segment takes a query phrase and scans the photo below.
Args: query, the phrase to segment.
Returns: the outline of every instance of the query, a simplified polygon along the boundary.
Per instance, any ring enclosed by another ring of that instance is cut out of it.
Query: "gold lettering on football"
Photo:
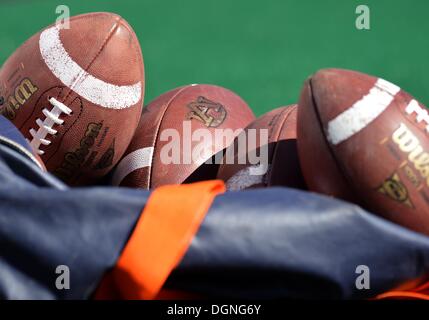
[[[409,128],[405,124],[401,123],[399,128],[393,133],[392,138],[393,142],[398,146],[401,151],[407,154],[408,159],[414,166],[414,167],[420,174],[423,179],[426,180],[426,185],[429,186],[429,154],[422,146],[419,140]]]
[[[16,116],[16,111],[28,101],[35,92],[37,92],[38,88],[37,86],[33,84],[29,78],[25,78],[19,83],[15,89],[13,94],[7,98],[7,102],[0,111],[0,115],[1,114],[12,121]]]

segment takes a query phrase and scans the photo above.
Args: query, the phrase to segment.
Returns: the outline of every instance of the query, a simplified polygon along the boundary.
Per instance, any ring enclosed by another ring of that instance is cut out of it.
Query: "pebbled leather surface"
[[[90,184],[107,174],[121,158],[131,140],[140,118],[144,97],[144,70],[143,59],[138,39],[133,30],[125,20],[116,14],[99,12],[70,17],[70,29],[59,29],[58,34],[59,41],[66,53],[61,54],[49,48],[47,55],[53,64],[67,55],[82,71],[76,76],[71,65],[67,64],[55,75],[42,52],[41,38],[44,31],[54,28],[50,26],[32,36],[12,54],[0,69],[0,94],[7,102],[0,108],[0,112],[9,118],[20,130],[27,139],[31,140],[30,129],[38,129],[36,121],[39,117],[42,121],[47,117],[43,114],[42,109],[52,110],[52,106],[48,101],[48,97],[54,97],[74,111],[68,116],[62,113],[63,124],[53,126],[58,134],[46,136],[51,144],[40,148],[44,153],[41,157],[49,171],[54,173],[69,185],[83,185]],[[140,98],[136,103],[118,108],[102,106],[101,101],[107,96],[120,105],[124,97],[118,97],[112,87],[116,86],[120,87],[131,86],[140,83]],[[47,43],[58,50],[58,45],[53,45],[52,35]],[[96,79],[111,85],[105,87],[99,85]],[[72,78],[72,84],[64,84],[64,79]],[[87,92],[86,98],[80,95],[81,90]],[[59,75],[65,78],[60,80]]]

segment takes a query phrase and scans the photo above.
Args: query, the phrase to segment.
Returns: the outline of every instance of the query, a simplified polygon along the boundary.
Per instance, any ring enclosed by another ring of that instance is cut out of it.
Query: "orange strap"
[[[381,294],[376,297],[376,300],[393,299],[404,299],[423,300],[429,300],[429,294],[422,293],[409,291],[390,291],[385,293]]]
[[[429,300],[429,282],[426,282],[426,283],[412,290],[408,291],[403,291],[399,290],[395,291],[389,291],[385,293],[379,295],[375,298],[376,300],[391,299],[410,299],[425,300]]]
[[[217,195],[225,191],[224,183],[219,180],[214,180],[185,185],[164,186],[153,191],[133,232],[121,255],[113,272],[113,277],[122,298],[127,299],[154,299],[172,271],[182,259],[200,226],[214,199]]]

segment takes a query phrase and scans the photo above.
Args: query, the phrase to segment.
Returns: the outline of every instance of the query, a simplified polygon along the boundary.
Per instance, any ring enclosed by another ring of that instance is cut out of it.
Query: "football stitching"
[[[39,46],[41,55],[45,63],[53,74],[64,84],[68,87],[68,92],[63,101],[64,103],[71,93],[73,91],[92,103],[104,108],[119,109],[129,108],[137,104],[142,99],[142,82],[140,81],[132,85],[119,86],[102,80],[87,72],[91,67],[105,47],[116,31],[120,23],[116,22],[110,30],[99,49],[86,66],[82,67],[75,61],[72,58],[64,47],[60,37],[60,27],[52,27],[42,32],[39,39]]]
[[[84,71],[88,71],[89,69],[101,53],[106,46],[108,42],[111,38],[114,33],[117,29],[119,24],[120,18],[116,16],[115,20],[115,24],[114,24],[104,40],[98,51],[93,58],[88,64],[85,68],[82,68],[83,70],[76,78],[72,84],[71,84],[69,92],[65,95],[64,100],[65,101],[71,93],[75,86],[81,81],[79,81],[82,77],[84,80],[83,76],[85,75]]]
[[[265,174],[266,178],[266,184],[267,186],[271,186],[271,182],[270,184],[271,178],[272,168],[275,168],[274,164],[276,157],[276,153],[278,148],[279,138],[281,132],[286,122],[290,116],[291,114],[298,107],[295,105],[291,105],[293,106],[287,107],[283,110],[279,116],[279,117],[283,116],[285,117],[281,120],[281,124],[279,125],[279,129],[275,138],[275,142],[274,149],[272,154],[272,158],[271,167],[270,165],[268,169],[270,171]]]
[[[39,155],[43,155],[44,151],[40,149],[41,145],[48,146],[53,142],[47,139],[48,134],[53,136],[57,134],[58,130],[52,128],[55,125],[60,126],[66,121],[60,118],[63,113],[70,117],[72,110],[68,107],[56,99],[51,97],[48,102],[54,107],[50,110],[47,108],[43,108],[42,112],[45,117],[43,121],[38,117],[36,120],[36,125],[39,127],[36,132],[35,128],[31,128],[29,132],[32,137],[30,144],[33,148]]]
[[[172,103],[174,99],[175,99],[181,94],[186,91],[186,90],[198,85],[194,84],[192,85],[188,85],[183,87],[174,94],[169,100],[166,104],[166,106],[160,118],[159,126],[157,128],[154,137],[154,143],[153,145],[155,151],[158,140],[158,138],[164,118],[165,115]],[[152,162],[150,167],[149,165],[148,184],[148,188],[151,188],[152,172],[152,164],[153,166],[154,157],[152,157]],[[155,153],[154,151],[154,155],[155,157]]]
[[[83,103],[82,99],[78,96],[77,96],[71,101],[70,105],[73,105],[76,100],[79,102],[79,113],[76,118],[62,134],[59,139],[59,143],[56,144],[58,145],[57,147],[50,157],[46,160],[46,164],[48,164],[51,159],[53,158],[60,148],[62,143],[62,141],[67,133],[71,130],[74,125],[74,124],[80,120],[83,113]]]
[[[152,169],[156,147],[160,130],[164,116],[172,102],[178,95],[191,85],[188,85],[174,90],[178,90],[166,103],[161,105],[160,107],[164,107],[159,119],[159,124],[157,127],[150,146],[139,147],[130,152],[123,157],[119,162],[115,170],[115,173],[112,179],[113,183],[119,185],[132,174],[136,174],[137,176],[136,180],[140,182],[140,172],[139,174],[140,169],[148,169],[147,178],[147,182],[145,178],[143,181],[147,184],[147,188],[150,189],[151,185]],[[129,156],[139,151],[144,149],[148,150],[148,147],[152,149],[150,157],[150,163],[144,167],[140,167],[135,166],[135,169],[130,171],[124,175],[122,172],[121,176],[118,172],[118,168],[129,167],[133,168],[128,161],[134,161]],[[143,108],[143,112],[148,111],[148,106]],[[141,123],[139,123],[140,128]],[[127,163],[126,165],[123,163]],[[119,178],[122,177],[122,179]]]
[[[345,183],[351,191],[356,191],[353,184],[352,185],[351,180],[344,170],[336,156],[334,151],[331,146],[331,145],[327,139],[325,128],[322,124],[323,123],[317,106],[316,98],[313,94],[312,81],[311,77],[308,83],[310,91],[311,100],[314,108],[313,109],[318,122],[317,124],[319,127],[323,135],[323,139],[327,148],[328,148],[328,152],[331,156],[334,162],[336,167],[339,171],[339,174],[343,179]],[[347,191],[347,197],[351,197],[353,199],[359,198],[361,200],[360,203],[366,203],[362,202],[362,198],[356,196],[357,192],[351,192]]]
[[[70,105],[72,105],[76,100],[80,100],[79,107],[79,112],[76,118],[63,133],[59,138],[59,142],[56,148],[53,152],[51,156],[45,160],[43,161],[47,164],[48,164],[52,157],[57,153],[60,148],[61,144],[60,142],[64,139],[64,137],[78,120],[81,118],[83,112],[83,108],[82,101],[78,96],[71,101]],[[62,93],[63,89],[66,87],[62,86],[54,86],[43,92],[38,99],[35,104],[36,106],[39,104],[46,93],[56,88],[60,89],[58,93],[55,96],[58,100]],[[33,108],[33,110],[29,117],[25,120],[23,124],[20,128],[20,130],[26,126],[28,121],[36,114],[40,114],[40,112],[36,112],[37,108]],[[30,137],[26,135],[26,139]]]

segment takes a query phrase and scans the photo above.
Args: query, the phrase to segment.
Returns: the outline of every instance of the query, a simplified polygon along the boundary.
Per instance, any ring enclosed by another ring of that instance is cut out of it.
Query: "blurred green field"
[[[212,0],[108,0],[74,1],[42,0],[23,0],[19,1],[3,0],[0,4],[2,27],[0,31],[0,63],[4,62],[11,53],[27,38],[56,19],[55,9],[58,4],[68,4],[72,15],[94,11],[110,11],[122,15],[134,28],[141,41],[146,66],[146,103],[161,93],[178,86],[190,83],[211,83],[228,87],[241,95],[258,115],[277,106],[289,104],[297,101],[303,80],[316,70],[326,67],[338,67],[354,69],[380,76],[398,84],[428,105],[429,101],[429,81],[427,77],[429,69],[429,18],[429,0],[368,0],[364,2],[352,0],[282,0],[276,1]],[[371,31],[360,31],[355,28],[355,7],[360,4],[368,4],[371,10]]]

